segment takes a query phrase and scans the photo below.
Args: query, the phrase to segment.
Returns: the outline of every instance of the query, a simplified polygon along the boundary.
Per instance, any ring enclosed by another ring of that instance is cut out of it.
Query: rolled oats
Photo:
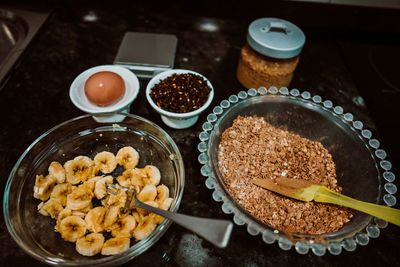
[[[234,121],[232,126],[224,131],[218,149],[218,156],[219,168],[228,190],[240,205],[258,219],[281,230],[306,234],[318,234],[337,231],[341,227],[353,216],[350,209],[329,204],[309,202],[304,202],[288,198],[254,185],[251,180],[256,178],[273,179],[283,176],[294,179],[302,179],[314,182],[340,193],[343,189],[337,185],[336,174],[336,168],[331,155],[320,142],[312,141],[290,132],[273,127],[261,117],[244,117],[238,116]]]

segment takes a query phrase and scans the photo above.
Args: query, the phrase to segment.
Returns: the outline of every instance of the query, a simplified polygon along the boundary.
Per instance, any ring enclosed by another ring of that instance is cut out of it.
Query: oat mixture
[[[254,185],[250,180],[256,178],[273,179],[284,175],[288,178],[308,180],[325,186],[337,192],[341,192],[342,188],[337,185],[335,165],[330,154],[320,142],[315,142],[284,130],[278,129],[269,124],[261,117],[244,117],[238,116],[231,127],[224,131],[218,150],[219,168],[228,189],[237,202],[258,219],[281,230],[307,234],[318,234],[338,231],[353,215],[350,209],[328,204],[309,202],[304,202],[285,197]]]

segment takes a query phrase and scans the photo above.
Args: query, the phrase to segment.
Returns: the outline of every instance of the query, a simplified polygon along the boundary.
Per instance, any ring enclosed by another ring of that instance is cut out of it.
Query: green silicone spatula
[[[268,179],[256,179],[252,180],[253,183],[261,187],[288,197],[303,201],[311,201],[329,203],[347,207],[369,214],[387,221],[396,225],[400,226],[400,210],[380,205],[360,201],[338,193],[331,190],[324,186],[318,185],[302,179],[292,179],[284,177],[279,177],[274,180]]]

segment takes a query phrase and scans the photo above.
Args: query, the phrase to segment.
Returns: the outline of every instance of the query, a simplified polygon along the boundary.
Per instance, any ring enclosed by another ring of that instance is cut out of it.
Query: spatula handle
[[[382,219],[394,224],[400,226],[400,210],[381,205],[374,204],[356,200],[347,196],[340,194],[329,189],[321,185],[321,188],[316,192],[314,197],[314,201],[335,204],[355,209]]]

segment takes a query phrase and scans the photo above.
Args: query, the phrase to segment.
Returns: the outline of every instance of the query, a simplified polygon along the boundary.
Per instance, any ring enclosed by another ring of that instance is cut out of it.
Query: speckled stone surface
[[[260,10],[253,15],[247,11],[244,17],[236,10],[225,16],[216,16],[215,12],[201,12],[204,8],[195,13],[184,13],[169,9],[167,4],[153,8],[148,5],[125,8],[87,7],[56,7],[48,20],[29,47],[19,65],[12,72],[10,78],[0,93],[0,189],[3,194],[8,175],[19,157],[28,146],[45,131],[64,121],[82,114],[70,101],[68,94],[70,84],[77,75],[86,69],[97,65],[112,64],[123,36],[126,31],[150,32],[174,34],[179,38],[174,67],[194,70],[206,76],[214,84],[215,98],[208,111],[202,114],[199,120],[193,127],[183,130],[175,130],[167,127],[146,101],[144,91],[147,81],[141,81],[141,90],[137,99],[132,105],[130,112],[153,121],[168,132],[180,148],[186,168],[186,181],[180,212],[197,216],[232,219],[232,215],[225,215],[221,210],[221,204],[212,200],[211,191],[206,188],[197,158],[198,135],[201,131],[201,125],[212,108],[230,95],[244,89],[237,81],[235,75],[239,52],[244,43],[248,24],[260,15]],[[368,246],[358,246],[355,252],[343,251],[340,256],[333,256],[328,253],[320,258],[312,254],[300,255],[293,249],[283,252],[276,243],[269,245],[263,242],[260,235],[251,237],[244,226],[235,226],[228,247],[224,249],[217,248],[186,230],[173,224],[166,234],[150,249],[124,266],[343,266],[394,266],[400,262],[399,246],[400,228],[391,225],[382,230],[379,238],[370,240]],[[369,129],[379,134],[365,105],[357,104],[360,94],[345,64],[336,42],[335,30],[325,31],[320,27],[333,28],[327,21],[315,27],[306,20],[301,20],[300,26],[305,32],[307,39],[295,77],[290,87],[308,91],[343,107],[346,112],[350,112]],[[12,239],[2,217],[0,221],[0,266],[39,266],[42,264],[23,252]],[[296,22],[296,7],[302,6],[298,4],[285,13],[276,8],[263,16],[279,16],[284,14],[286,19]],[[86,16],[95,17],[95,21],[89,21]],[[323,7],[324,12],[334,16]]]

